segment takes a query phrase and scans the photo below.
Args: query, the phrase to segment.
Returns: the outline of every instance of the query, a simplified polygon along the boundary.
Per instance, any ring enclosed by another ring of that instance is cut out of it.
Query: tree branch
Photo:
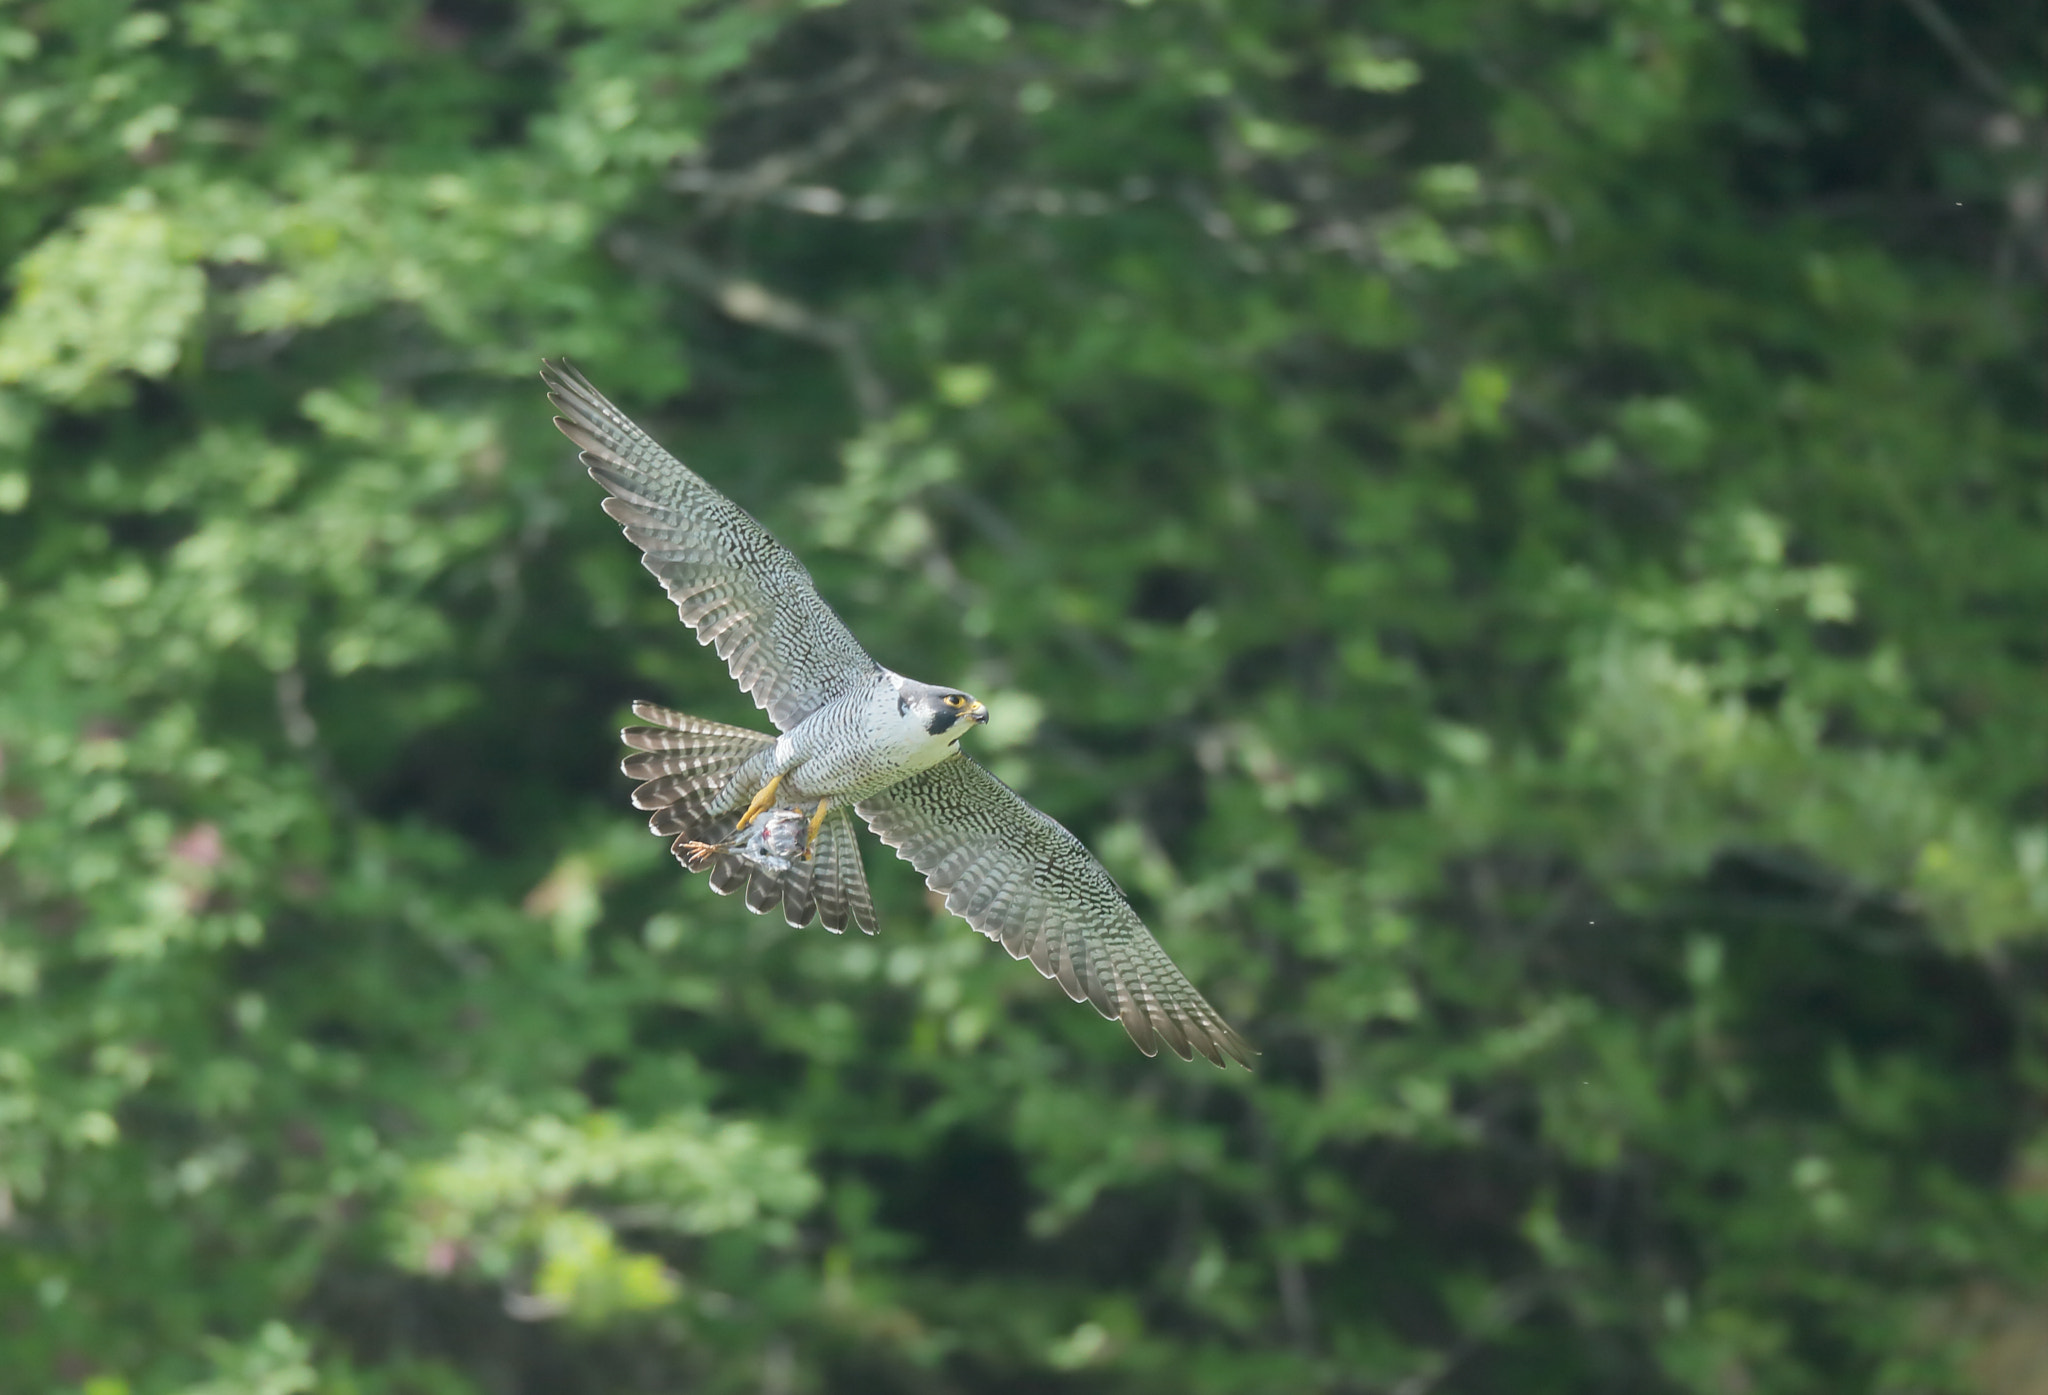
[[[2002,107],[2010,109],[2014,106],[2012,95],[1996,72],[1974,49],[1959,29],[1935,0],[1900,0],[1951,56],[1983,94]]]
[[[888,416],[891,398],[867,351],[858,330],[850,323],[821,314],[746,277],[720,270],[690,249],[677,243],[657,243],[632,233],[618,232],[607,239],[607,250],[620,261],[636,269],[683,284],[705,296],[730,318],[813,343],[830,350],[839,360],[860,415],[871,420]]]

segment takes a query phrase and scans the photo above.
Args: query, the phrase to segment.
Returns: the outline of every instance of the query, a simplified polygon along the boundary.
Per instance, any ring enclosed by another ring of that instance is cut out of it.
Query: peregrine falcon
[[[746,888],[746,905],[757,914],[780,908],[789,924],[876,930],[852,814],[912,864],[952,913],[1124,1027],[1141,1052],[1153,1056],[1161,1040],[1182,1058],[1249,1064],[1253,1052],[1179,971],[1128,904],[1113,879],[1077,838],[961,751],[961,737],[989,718],[985,706],[965,692],[908,679],[874,661],[822,599],[802,563],[752,518],[652,440],[564,361],[542,363],[557,427],[581,450],[581,462],[610,495],[602,502],[703,644],[713,646],[739,685],[767,713],[779,736],[703,720],[645,702],[633,708],[646,725],[626,728],[624,773],[641,781],[632,798],[690,871],[704,871],[720,895]]]

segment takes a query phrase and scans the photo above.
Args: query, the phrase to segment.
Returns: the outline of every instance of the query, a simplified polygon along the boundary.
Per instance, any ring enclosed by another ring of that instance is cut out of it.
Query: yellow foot
[[[765,786],[756,794],[735,826],[735,832],[745,829],[757,816],[772,805],[777,790],[784,777],[777,775],[769,780]]]
[[[803,859],[808,862],[813,859],[817,834],[832,806],[829,800],[821,799],[817,808],[810,821]]]

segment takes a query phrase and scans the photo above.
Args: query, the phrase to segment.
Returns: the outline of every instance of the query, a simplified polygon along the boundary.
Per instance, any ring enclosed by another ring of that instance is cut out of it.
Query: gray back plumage
[[[542,373],[557,411],[556,426],[580,448],[587,471],[612,495],[603,503],[677,606],[681,618],[726,661],[734,678],[781,730],[788,731],[821,706],[871,680],[877,666],[822,599],[803,564],[762,526],[646,435],[566,362],[544,363]]]

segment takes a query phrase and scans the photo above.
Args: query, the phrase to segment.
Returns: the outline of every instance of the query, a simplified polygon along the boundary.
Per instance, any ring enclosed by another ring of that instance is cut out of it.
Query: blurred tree
[[[2042,293],[2048,243],[2042,16],[1988,0],[1279,2],[229,1],[26,0],[0,11],[0,828],[0,1388],[85,1395],[657,1391],[2039,1391],[2048,751]],[[923,900],[911,874],[870,848],[885,933],[873,942],[785,931],[688,882],[624,804],[610,731],[630,697],[758,721],[681,629],[547,426],[533,365],[561,351],[797,549],[878,657],[988,697],[996,768],[1093,842],[1197,981],[1266,1051],[1254,1077],[1157,1061]]]

